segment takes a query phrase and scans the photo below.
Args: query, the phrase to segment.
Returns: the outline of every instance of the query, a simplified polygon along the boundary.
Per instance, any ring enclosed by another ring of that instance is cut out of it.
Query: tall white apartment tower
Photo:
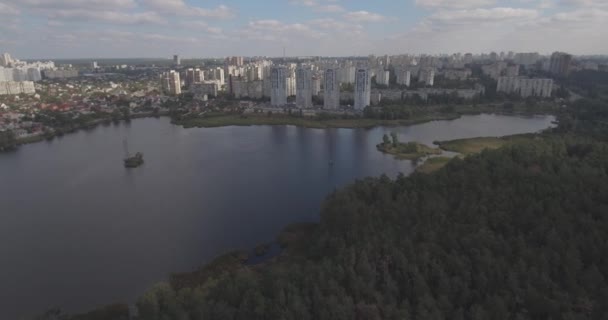
[[[161,86],[164,92],[173,95],[177,95],[181,94],[181,85],[180,74],[173,70],[168,72],[164,72],[161,76]]]
[[[287,77],[288,69],[284,66],[273,66],[270,71],[271,93],[271,106],[283,106],[287,104]]]
[[[340,102],[340,91],[339,74],[338,69],[334,68],[330,68],[325,70],[324,75],[324,109],[335,110],[339,108]]]
[[[312,108],[312,71],[310,66],[303,65],[297,68],[296,71],[296,106],[299,108]]]
[[[366,68],[357,68],[355,75],[354,106],[354,110],[362,111],[365,107],[370,105],[371,95],[371,84],[369,70]]]

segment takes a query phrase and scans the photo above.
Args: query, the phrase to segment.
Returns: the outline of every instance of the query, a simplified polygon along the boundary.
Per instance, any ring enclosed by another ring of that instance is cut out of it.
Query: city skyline
[[[472,0],[450,1],[445,0],[377,1],[373,3],[357,0],[272,0],[257,4],[248,1],[136,0],[85,1],[79,0],[26,0],[16,3],[0,0],[0,52],[8,51],[24,59],[41,58],[147,58],[168,57],[178,53],[184,57],[214,57],[234,55],[257,56],[281,56],[285,47],[288,56],[344,56],[376,54],[421,53],[435,54],[456,52],[537,51],[546,54],[555,51],[564,51],[576,54],[608,54],[608,3],[603,0]]]

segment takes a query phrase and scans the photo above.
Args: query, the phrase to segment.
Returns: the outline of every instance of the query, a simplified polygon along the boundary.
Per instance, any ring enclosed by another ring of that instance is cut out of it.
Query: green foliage
[[[13,131],[9,130],[5,131],[0,131],[0,152],[14,149],[18,146],[17,145],[16,137]]]
[[[386,177],[364,179],[341,191],[331,194],[323,205],[320,224],[297,250],[291,247],[280,261],[261,268],[243,267],[209,278],[195,287],[179,288],[165,283],[153,288],[138,302],[144,319],[530,319],[605,319],[608,315],[607,293],[608,261],[604,258],[608,245],[604,239],[608,224],[608,145],[577,138],[560,137],[481,153],[463,160],[454,159],[435,174],[416,174],[391,180]]]
[[[393,147],[397,147],[399,143],[398,136],[395,132],[391,132],[392,143]]]

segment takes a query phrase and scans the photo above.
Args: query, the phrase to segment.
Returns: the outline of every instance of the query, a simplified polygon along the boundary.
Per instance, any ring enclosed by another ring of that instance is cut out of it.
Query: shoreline
[[[371,129],[377,127],[389,127],[408,126],[435,121],[445,121],[456,120],[466,115],[492,114],[510,116],[524,116],[555,115],[555,110],[541,110],[532,112],[517,110],[508,112],[486,108],[474,110],[459,110],[453,113],[434,113],[409,119],[395,119],[391,120],[370,118],[320,119],[306,116],[302,117],[282,115],[246,114],[225,114],[209,117],[198,117],[190,119],[179,120],[171,119],[171,123],[185,129],[196,128],[214,128],[232,126],[292,126],[315,129],[327,129],[331,128],[340,129]],[[16,139],[17,148],[10,150],[5,150],[1,152],[8,152],[16,150],[19,146],[34,143],[41,142],[46,140],[50,141],[65,134],[74,133],[80,130],[94,129],[101,125],[110,124],[114,121],[109,118],[102,118],[65,131],[56,131],[52,133]],[[134,119],[169,117],[169,111],[162,111],[155,115],[151,112],[132,114],[129,120],[121,119],[117,123]]]

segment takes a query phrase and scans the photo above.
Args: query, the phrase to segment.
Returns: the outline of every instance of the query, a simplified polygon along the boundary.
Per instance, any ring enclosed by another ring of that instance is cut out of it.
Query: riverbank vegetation
[[[399,159],[416,160],[425,156],[441,154],[441,150],[437,148],[433,148],[416,142],[411,142],[403,143],[398,141],[398,137],[396,133],[391,133],[390,137],[385,133],[383,137],[383,142],[376,146],[378,150],[384,153],[391,154]]]
[[[421,116],[414,119],[374,119],[351,115],[339,115],[323,113],[313,116],[301,116],[297,114],[279,113],[271,113],[250,113],[246,114],[238,113],[233,113],[229,114],[219,113],[197,116],[174,118],[173,123],[180,125],[186,128],[199,127],[245,126],[260,125],[290,125],[309,128],[369,128],[379,126],[399,126],[410,125],[435,120],[451,120],[459,117],[455,115],[431,115]]]
[[[379,126],[396,126],[409,125],[436,120],[450,120],[459,118],[463,115],[487,113],[494,113],[514,115],[551,114],[557,113],[559,109],[552,103],[544,103],[533,108],[527,107],[523,104],[514,103],[467,105],[436,105],[416,106],[394,103],[387,103],[376,107],[367,107],[360,115],[351,112],[335,113],[318,111],[317,113],[310,115],[303,114],[300,110],[278,109],[274,111],[245,112],[243,109],[233,108],[223,111],[208,112],[199,114],[172,112],[172,120],[174,124],[181,125],[186,128],[199,127],[243,126],[258,125],[291,125],[312,128],[369,128]]]
[[[445,157],[430,157],[422,164],[416,167],[416,171],[418,172],[427,173],[431,173],[436,171],[440,169],[448,163],[453,158]]]

